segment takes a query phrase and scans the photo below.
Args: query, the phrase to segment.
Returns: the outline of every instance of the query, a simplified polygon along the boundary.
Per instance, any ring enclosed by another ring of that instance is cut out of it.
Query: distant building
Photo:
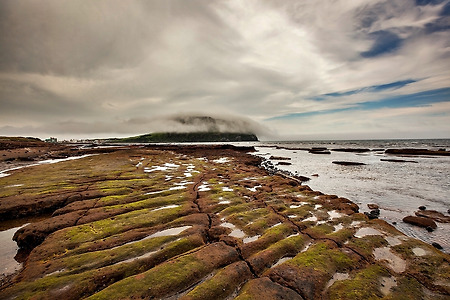
[[[57,138],[53,137],[49,137],[51,138],[45,139],[45,142],[53,143],[57,143]]]

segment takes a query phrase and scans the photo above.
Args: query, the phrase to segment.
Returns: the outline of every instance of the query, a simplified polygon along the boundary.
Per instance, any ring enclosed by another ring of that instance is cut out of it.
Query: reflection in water
[[[0,232],[0,267],[1,273],[0,277],[4,277],[4,276],[12,274],[20,269],[22,264],[16,261],[14,258],[16,254],[19,249],[15,241],[12,240],[14,233],[22,227],[16,227],[6,230]]]
[[[39,221],[50,217],[50,215],[43,215],[38,217],[33,217],[18,219],[1,222],[0,225],[0,279],[17,271],[21,269],[22,263],[28,254],[29,253],[24,253],[18,252],[19,248],[16,243],[12,239],[16,231],[30,223]]]

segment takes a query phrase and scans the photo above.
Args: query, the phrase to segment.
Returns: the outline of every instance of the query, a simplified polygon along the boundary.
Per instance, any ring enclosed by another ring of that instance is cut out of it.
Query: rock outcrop
[[[30,211],[26,199],[37,208],[43,204],[53,216],[24,226],[14,237],[20,246],[31,251],[22,270],[0,287],[0,298],[5,299],[246,299],[376,299],[385,296],[391,299],[444,299],[450,296],[448,277],[450,273],[449,257],[432,246],[405,236],[382,220],[372,220],[358,212],[358,206],[347,199],[314,191],[294,178],[273,174],[259,167],[262,162],[260,158],[246,154],[247,150],[226,146],[213,147],[201,146],[180,147],[172,146],[132,148],[61,163],[25,168],[0,179],[0,204],[9,203],[4,212]]]

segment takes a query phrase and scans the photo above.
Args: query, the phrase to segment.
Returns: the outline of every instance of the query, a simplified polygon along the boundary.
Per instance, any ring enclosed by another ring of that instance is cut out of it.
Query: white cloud
[[[179,112],[242,114],[259,121],[282,115],[355,107],[359,103],[447,87],[450,80],[448,64],[450,40],[448,30],[427,31],[427,24],[438,21],[445,1],[438,5],[417,6],[413,0],[361,0],[273,1],[269,0],[227,1],[178,0],[156,1],[71,1],[45,0],[44,4],[26,1],[3,1],[0,6],[3,16],[0,20],[0,128],[27,128],[31,136],[38,129],[44,132],[54,124],[66,124],[69,120],[68,132],[89,133],[87,124],[97,124],[99,134],[112,126],[119,133],[130,132],[143,133],[145,126],[116,120],[150,119]],[[361,120],[357,127],[341,118],[345,113],[301,119],[312,128],[321,128],[320,133],[334,135],[336,128],[346,133],[374,130],[370,120]],[[365,92],[320,102],[313,98],[326,93],[344,92],[409,79],[419,80],[401,88],[377,93]],[[376,42],[372,34],[387,30],[400,41],[397,50],[365,59],[361,54],[370,50]],[[299,127],[296,121],[267,122],[278,132],[293,131]],[[411,128],[406,120],[396,123],[397,128]],[[376,118],[368,113],[365,118]]]

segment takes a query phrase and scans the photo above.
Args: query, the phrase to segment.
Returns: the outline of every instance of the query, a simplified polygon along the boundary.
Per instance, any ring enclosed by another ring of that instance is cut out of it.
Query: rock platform
[[[0,299],[300,299],[450,299],[450,271],[449,256],[429,245],[404,235],[382,220],[372,220],[358,212],[358,206],[347,199],[314,191],[294,178],[269,173],[260,167],[261,159],[246,153],[250,150],[227,146],[152,147],[119,150],[55,164],[35,166],[17,170],[0,179],[0,214],[3,220],[50,212],[52,217],[24,226],[13,236],[21,248],[30,252],[21,271],[3,282],[0,292]]]

